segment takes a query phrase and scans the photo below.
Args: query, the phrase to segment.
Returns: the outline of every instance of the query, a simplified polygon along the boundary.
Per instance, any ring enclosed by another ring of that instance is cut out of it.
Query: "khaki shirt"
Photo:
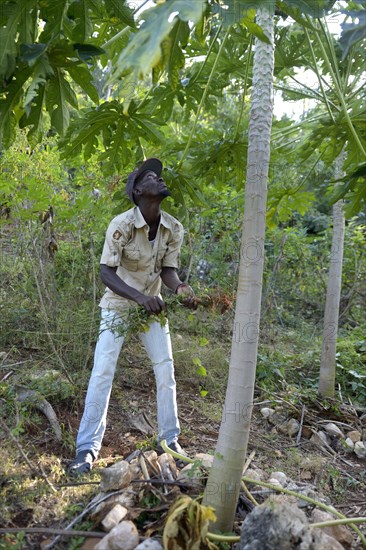
[[[165,212],[161,211],[161,218],[156,237],[153,243],[149,242],[148,237],[149,228],[139,208],[136,206],[119,215],[112,220],[107,230],[106,237],[100,263],[112,267],[117,267],[117,275],[128,285],[147,295],[159,295],[161,287],[161,280],[160,276],[162,267],[178,268],[180,251],[183,239],[183,228],[179,221]],[[118,310],[125,309],[138,304],[119,296],[107,287],[99,305],[103,308]]]

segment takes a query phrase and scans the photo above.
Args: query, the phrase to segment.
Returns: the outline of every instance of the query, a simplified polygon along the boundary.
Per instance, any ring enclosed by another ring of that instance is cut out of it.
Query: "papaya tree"
[[[28,45],[22,55],[23,36],[17,40],[20,21],[12,8],[19,7],[16,2],[5,2],[9,12],[2,16],[2,34],[7,45],[2,61],[5,88],[2,92],[1,112],[8,118],[2,127],[3,142],[9,143],[20,112],[22,125],[39,130],[42,105],[49,109],[51,127],[64,135],[64,149],[70,157],[82,151],[86,159],[102,144],[101,161],[108,161],[108,170],[119,169],[154,147],[163,147],[165,140],[162,126],[173,112],[173,99],[195,113],[192,131],[186,142],[180,144],[179,170],[187,166],[192,134],[196,131],[198,116],[208,102],[208,88],[219,75],[218,67],[227,41],[233,37],[240,44],[241,32],[256,37],[253,73],[245,191],[245,206],[238,287],[228,387],[215,457],[204,498],[216,510],[218,530],[231,530],[249,434],[257,356],[264,249],[267,183],[270,160],[270,139],[273,107],[272,96],[274,65],[274,15],[276,7],[296,20],[311,26],[300,10],[313,13],[314,2],[307,0],[292,0],[288,2],[269,0],[255,0],[249,4],[243,0],[226,0],[224,7],[220,1],[186,0],[172,0],[161,2],[143,14],[143,21],[136,26],[124,2],[89,0],[59,3],[30,0],[22,16],[30,17],[29,28],[34,32],[24,41]],[[112,101],[103,101],[98,107],[86,108],[79,115],[69,79],[74,79],[93,100],[97,102],[90,73],[83,60],[90,62],[99,56],[102,63],[112,62],[111,83],[117,92]],[[197,36],[206,53],[201,72],[192,75],[186,91],[182,71],[186,55],[194,56],[194,51],[190,51],[190,41],[193,35]],[[241,57],[233,60],[232,72],[239,70],[243,76],[245,101],[248,70]],[[141,100],[134,93],[140,80],[151,79],[151,85]],[[197,84],[208,63],[212,63],[204,90]],[[325,0],[317,3],[316,16],[335,2]],[[38,36],[39,25],[33,22],[39,12],[45,24],[42,33]],[[65,110],[69,106],[74,109],[72,122]],[[192,192],[187,178],[181,178],[187,190]],[[78,69],[86,77],[77,82]],[[42,5],[48,8],[47,16],[42,14]],[[5,27],[6,16],[13,24]],[[81,15],[82,7],[86,9],[86,19]],[[245,166],[245,156],[238,159]],[[214,36],[209,33],[216,28]]]
[[[344,228],[344,208],[348,216],[357,215],[366,203],[365,186],[366,162],[364,115],[366,107],[360,76],[364,63],[362,47],[358,42],[363,39],[363,30],[352,24],[342,25],[350,34],[345,41],[343,36],[338,43],[329,31],[326,22],[310,22],[307,18],[307,25],[304,29],[306,40],[299,41],[297,50],[306,62],[307,68],[313,72],[318,82],[318,88],[298,88],[298,80],[290,74],[280,86],[289,98],[312,97],[319,105],[316,118],[312,113],[303,120],[302,129],[306,136],[300,154],[304,158],[309,158],[315,151],[326,165],[333,167],[334,179],[329,184],[329,204],[333,203],[333,236],[325,310],[319,385],[319,394],[333,397],[335,390],[336,364],[336,346],[341,286]],[[342,202],[346,196],[348,201]]]

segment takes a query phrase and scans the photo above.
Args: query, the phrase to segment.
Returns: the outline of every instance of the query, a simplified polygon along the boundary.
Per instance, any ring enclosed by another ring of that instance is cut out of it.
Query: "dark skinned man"
[[[108,228],[101,259],[101,278],[107,289],[100,303],[102,317],[99,336],[95,351],[93,371],[90,378],[83,416],[80,424],[76,445],[76,457],[69,466],[69,472],[74,476],[90,471],[100,451],[105,430],[108,405],[117,361],[124,342],[123,329],[126,325],[128,310],[132,307],[142,306],[150,313],[158,314],[167,308],[160,294],[161,282],[177,294],[185,294],[184,304],[188,307],[195,307],[195,299],[191,287],[179,279],[177,272],[180,250],[183,238],[183,228],[180,222],[162,210],[161,203],[170,193],[161,176],[162,164],[159,159],[150,158],[128,176],[126,191],[135,206],[112,220]],[[171,449],[184,454],[178,442],[180,430],[177,411],[175,376],[168,323],[162,327],[159,322],[152,321],[149,326],[149,331],[139,335],[152,363],[156,380],[157,394],[158,440],[165,440]]]

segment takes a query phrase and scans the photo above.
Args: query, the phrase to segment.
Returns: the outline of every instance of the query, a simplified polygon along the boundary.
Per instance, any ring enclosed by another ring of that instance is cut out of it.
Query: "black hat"
[[[160,176],[162,171],[163,166],[161,161],[157,158],[153,157],[147,159],[140,165],[138,169],[135,170],[128,175],[126,187],[126,192],[131,201],[134,202],[133,189],[137,178],[147,171],[152,171],[158,175],[156,176]]]

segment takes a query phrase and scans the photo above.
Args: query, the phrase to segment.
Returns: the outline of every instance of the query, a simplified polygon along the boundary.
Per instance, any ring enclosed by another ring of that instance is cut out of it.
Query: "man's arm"
[[[160,275],[163,282],[168,288],[172,290],[177,294],[186,294],[188,297],[184,299],[183,304],[188,307],[195,309],[197,306],[197,304],[194,293],[191,287],[186,283],[182,282],[179,278],[175,268],[169,267],[163,267]]]
[[[100,271],[101,281],[116,294],[124,298],[131,300],[144,307],[149,313],[160,313],[162,310],[166,310],[166,306],[162,300],[157,296],[147,296],[125,283],[117,274],[117,267],[110,267],[105,264],[101,264]]]

